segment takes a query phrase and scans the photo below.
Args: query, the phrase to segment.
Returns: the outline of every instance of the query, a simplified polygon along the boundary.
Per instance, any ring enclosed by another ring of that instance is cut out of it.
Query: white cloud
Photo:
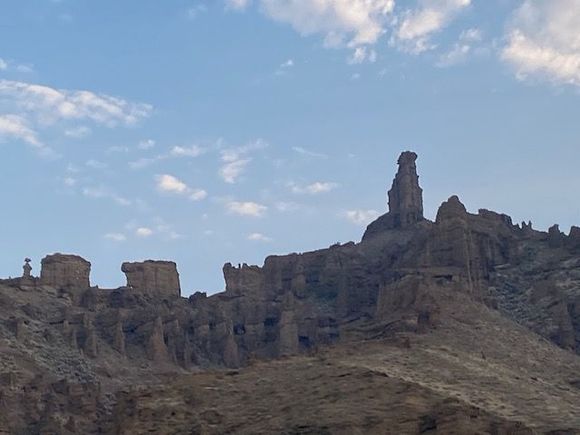
[[[377,54],[375,50],[369,49],[365,46],[356,47],[349,58],[347,60],[348,63],[353,65],[356,64],[361,64],[367,61],[371,63],[376,62],[377,58]]]
[[[119,153],[129,153],[130,151],[129,147],[123,146],[114,145],[107,148],[105,152],[108,154]]]
[[[375,210],[349,210],[342,213],[342,216],[351,222],[357,225],[366,225],[373,221],[379,216],[379,212]]]
[[[459,39],[448,52],[441,55],[437,64],[438,67],[449,67],[464,62],[473,51],[474,43],[480,42],[482,39],[482,34],[480,30],[476,28],[472,28],[462,32],[459,37]]]
[[[4,71],[11,70],[16,71],[22,73],[29,73],[33,72],[33,69],[31,65],[29,65],[19,64],[9,60],[7,60],[0,58],[0,71]]]
[[[471,0],[420,0],[418,9],[405,11],[402,16],[395,32],[391,39],[391,45],[395,45],[401,50],[415,54],[430,50],[437,46],[431,42],[432,36],[448,26],[453,19],[462,11],[471,5]]]
[[[337,183],[329,182],[314,182],[314,183],[304,186],[297,185],[293,183],[289,184],[293,193],[302,194],[308,194],[313,195],[330,192],[335,189],[339,185]]]
[[[247,236],[247,239],[251,241],[262,242],[271,242],[272,240],[271,238],[264,235],[265,234],[257,233],[252,233]]]
[[[126,241],[126,237],[124,234],[120,233],[108,233],[104,235],[104,238],[115,242],[121,242]]]
[[[162,159],[162,156],[155,156],[157,157],[147,158],[140,158],[136,160],[128,162],[129,167],[136,170],[145,168],[153,164],[159,160]]]
[[[508,29],[507,45],[502,49],[501,58],[513,67],[519,79],[529,79],[538,78],[558,83],[569,84],[580,86],[580,16],[580,0],[525,0],[521,6],[515,11]]]
[[[191,200],[195,201],[204,200],[207,196],[207,192],[202,189],[195,189],[191,188],[185,183],[174,176],[166,174],[156,176],[157,186],[158,190],[162,192],[171,193],[181,195],[187,195]]]
[[[316,152],[306,149],[302,147],[292,147],[292,150],[299,154],[300,154],[311,157],[324,158],[328,158],[328,155],[321,153]]]
[[[135,232],[136,236],[143,238],[147,238],[153,235],[153,233],[154,233],[152,229],[145,227],[138,227]]]
[[[131,201],[103,187],[84,187],[81,192],[84,196],[89,198],[96,199],[109,199],[122,206],[129,206],[133,203]]]
[[[63,179],[63,183],[68,187],[73,187],[75,186],[77,182],[75,178],[71,177],[66,177]]]
[[[47,86],[7,80],[0,80],[0,110],[10,114],[0,115],[0,138],[8,136],[21,140],[33,146],[41,155],[55,157],[56,153],[39,139],[39,133],[42,129],[60,122],[65,123],[72,121],[91,121],[95,123],[113,127],[119,124],[131,125],[150,115],[152,107],[146,104],[134,104],[122,99],[102,94],[97,94],[87,91],[75,91],[56,89]],[[88,132],[78,127],[66,129],[62,132],[69,137],[77,137]]]
[[[105,163],[94,159],[89,159],[91,160],[86,161],[85,165],[93,169],[100,169],[98,170],[106,169],[108,166],[109,165]]]
[[[146,150],[150,149],[154,147],[156,143],[155,141],[151,139],[146,139],[148,140],[144,140],[140,141],[137,147],[141,150]]]
[[[285,75],[288,71],[290,69],[294,67],[294,63],[293,59],[289,59],[287,60],[281,64],[279,66],[275,73],[277,75]]]
[[[290,212],[298,210],[300,207],[300,205],[296,203],[292,202],[290,202],[280,201],[275,204],[275,208],[280,212],[284,213],[286,212]]]
[[[77,139],[85,138],[91,134],[91,129],[85,126],[79,126],[77,127],[69,128],[64,131],[65,136]]]
[[[226,207],[229,212],[235,214],[242,216],[259,217],[263,216],[267,210],[266,206],[253,202],[243,202],[231,201],[226,204]]]
[[[182,194],[180,193],[186,193],[188,189],[187,185],[172,175],[165,174],[157,176],[157,186],[160,191],[167,192]]]
[[[251,0],[226,0],[226,8],[229,9],[238,10],[242,10],[246,8],[251,4]]]
[[[198,4],[191,7],[187,10],[187,17],[192,20],[196,18],[201,14],[207,12],[207,8],[208,7],[203,4]]]
[[[96,94],[92,92],[83,90],[65,90],[52,88],[47,86],[7,80],[0,80],[0,103],[7,104],[16,108],[28,116],[36,118],[42,124],[51,124],[64,120],[88,120],[111,127],[121,124],[131,125],[150,115],[152,108],[149,104],[132,103],[122,99],[103,94]]]
[[[156,217],[154,220],[156,224],[155,228],[155,232],[158,233],[162,240],[168,241],[172,241],[182,239],[185,237],[183,235],[175,231],[171,225],[167,223],[160,217]]]
[[[189,198],[194,201],[199,201],[205,199],[208,195],[206,191],[202,189],[191,189],[190,193]]]
[[[225,163],[219,170],[219,174],[222,179],[227,183],[231,184],[235,184],[239,178],[245,170],[247,165],[251,162],[252,158],[250,158],[235,160]]]
[[[20,116],[7,114],[9,115],[0,115],[0,141],[4,138],[9,137],[23,141],[37,148],[44,148],[44,146],[37,137],[37,133],[31,128],[30,128],[26,119]]]
[[[194,145],[189,147],[175,146],[172,149],[170,153],[172,156],[179,157],[197,157],[202,154],[206,150],[196,145]]]
[[[30,73],[34,72],[34,70],[33,65],[19,64],[15,66],[15,68],[17,72],[24,73]]]
[[[333,46],[341,45],[345,43],[352,47],[368,44],[374,44],[384,32],[386,24],[395,4],[394,0],[312,0],[308,1],[286,0],[261,0],[260,3],[265,14],[275,20],[289,24],[302,35],[320,34],[324,35],[326,46]]]
[[[249,153],[266,148],[269,145],[264,141],[259,139],[255,141],[243,146],[235,148],[229,148],[221,151],[221,159],[223,163],[222,167],[219,170],[219,175],[226,183],[235,184],[243,173],[244,173],[247,166],[252,160],[252,158],[247,156]]]

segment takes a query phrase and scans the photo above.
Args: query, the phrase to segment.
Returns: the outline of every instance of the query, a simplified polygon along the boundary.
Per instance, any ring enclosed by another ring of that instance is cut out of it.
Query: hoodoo
[[[413,152],[407,151],[401,154],[398,160],[399,168],[392,185],[391,189],[388,193],[388,204],[393,226],[395,228],[403,228],[408,227],[424,219],[423,212],[423,192],[419,184],[419,177],[417,173],[416,163],[417,154]]]
[[[424,220],[423,209],[423,191],[419,184],[419,177],[417,173],[416,161],[418,157],[416,153],[410,151],[406,151],[400,154],[398,161],[398,171],[393,181],[391,189],[388,192],[388,213],[382,216],[374,222],[370,224],[362,239],[367,239],[390,229],[407,229]]]

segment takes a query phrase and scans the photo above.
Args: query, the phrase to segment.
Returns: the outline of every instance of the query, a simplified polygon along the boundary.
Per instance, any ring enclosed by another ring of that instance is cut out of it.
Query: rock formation
[[[419,178],[417,173],[416,164],[417,154],[413,152],[403,152],[398,161],[399,169],[393,182],[392,188],[388,193],[388,197],[389,213],[391,214],[394,228],[405,228],[423,220],[423,205],[422,190],[419,185]]]
[[[123,263],[122,270],[126,275],[127,279],[127,287],[141,293],[156,297],[181,297],[181,288],[176,263],[167,261],[155,261],[149,260],[144,262],[130,263]]]
[[[559,397],[567,406],[565,415],[580,417],[573,405],[580,402],[579,380],[572,379],[580,352],[580,228],[573,227],[567,236],[555,225],[547,233],[533,229],[531,224],[514,225],[509,216],[484,209],[471,214],[456,196],[452,196],[439,207],[434,223],[423,216],[422,191],[418,181],[415,152],[404,152],[399,159],[399,169],[389,192],[389,211],[369,225],[360,243],[337,244],[317,251],[266,257],[263,266],[226,264],[223,269],[226,292],[210,295],[201,292],[182,299],[177,264],[163,260],[122,264],[128,285],[112,290],[90,287],[90,263],[78,256],[57,254],[44,258],[39,282],[25,266],[23,279],[0,280],[0,344],[11,352],[0,352],[0,381],[10,385],[0,396],[0,429],[14,421],[13,429],[32,422],[47,433],[106,431],[98,415],[107,415],[112,395],[123,385],[139,384],[164,372],[173,377],[185,370],[248,367],[254,360],[317,354],[332,345],[350,352],[352,344],[380,341],[377,347],[394,346],[373,365],[351,352],[345,367],[360,367],[357,376],[364,378],[402,352],[401,361],[385,379],[398,376],[416,361],[428,360],[440,351],[462,345],[463,358],[444,353],[440,361],[467,362],[478,370],[463,368],[458,379],[469,379],[476,373],[485,373],[482,386],[494,375],[499,353],[495,340],[513,340],[505,345],[506,363],[500,373],[520,372],[508,364],[515,348],[526,366],[527,357],[534,359],[527,368],[534,377],[552,353],[560,359],[552,366],[565,368],[570,384],[558,385]],[[436,409],[416,418],[427,431],[446,427]],[[453,373],[454,367],[441,369],[432,361],[431,372],[419,370],[403,378],[430,376],[428,383],[440,374]],[[86,401],[87,415],[66,398],[86,394],[87,385],[99,385]],[[429,351],[407,359],[405,352],[416,352],[416,342],[428,343],[434,335],[443,341]],[[133,409],[138,392],[126,391],[118,396],[117,409]],[[532,384],[527,380],[501,383],[502,392],[522,385],[521,395],[546,392],[526,389]],[[40,406],[40,397],[51,397],[60,408],[51,410]],[[23,404],[17,414],[4,418],[9,401]],[[185,412],[195,411],[200,399],[189,397],[184,403]],[[143,410],[143,417],[157,418],[170,412]],[[19,355],[26,364],[14,364],[14,355]],[[227,373],[235,384],[237,369]],[[101,387],[108,390],[102,399]],[[553,392],[541,397],[554,398]],[[35,398],[28,403],[22,397]]]
[[[73,290],[87,290],[90,286],[90,277],[91,263],[80,257],[75,255],[65,255],[57,253],[58,254],[49,255],[42,259],[41,268],[40,284],[58,289]]]
[[[424,220],[423,209],[423,192],[419,184],[419,179],[416,166],[417,154],[413,152],[407,151],[401,154],[398,160],[399,168],[388,194],[388,204],[389,212],[370,225],[362,238],[367,239],[377,234],[390,229],[403,229],[411,227]]]

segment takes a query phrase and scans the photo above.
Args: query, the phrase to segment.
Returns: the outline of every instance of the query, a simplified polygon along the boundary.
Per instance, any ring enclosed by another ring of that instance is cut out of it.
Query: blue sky
[[[225,262],[261,264],[266,255],[306,251],[360,238],[366,224],[386,210],[386,193],[396,170],[396,158],[403,149],[416,150],[427,217],[434,218],[439,203],[457,193],[471,212],[483,207],[511,214],[515,221],[530,220],[541,230],[557,222],[565,232],[580,221],[580,121],[580,0],[230,0],[226,1],[158,0],[3,0],[0,4],[0,172],[3,220],[0,230],[0,276],[20,275],[23,257],[32,256],[37,274],[41,257],[50,252],[78,253],[93,262],[92,282],[103,287],[123,286],[122,261],[165,258],[178,262],[185,295],[195,290],[218,291],[224,287],[220,269]]]

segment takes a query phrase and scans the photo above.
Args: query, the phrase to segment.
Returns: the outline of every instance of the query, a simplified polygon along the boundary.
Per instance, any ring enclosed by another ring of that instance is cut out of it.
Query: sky
[[[387,210],[386,193],[396,172],[396,159],[402,150],[415,150],[427,217],[433,220],[440,203],[456,193],[472,213],[481,207],[509,214],[517,222],[530,220],[543,231],[556,222],[565,233],[580,220],[580,0],[98,0],[0,0],[0,189],[2,220],[0,227],[0,277],[20,276],[24,257],[31,257],[36,275],[43,255],[56,252],[80,254],[92,263],[92,283],[106,289],[125,285],[121,262],[160,259],[177,261],[184,296],[200,290],[214,293],[224,289],[221,268],[225,262],[262,265],[265,256],[313,250],[360,239],[366,225]]]

